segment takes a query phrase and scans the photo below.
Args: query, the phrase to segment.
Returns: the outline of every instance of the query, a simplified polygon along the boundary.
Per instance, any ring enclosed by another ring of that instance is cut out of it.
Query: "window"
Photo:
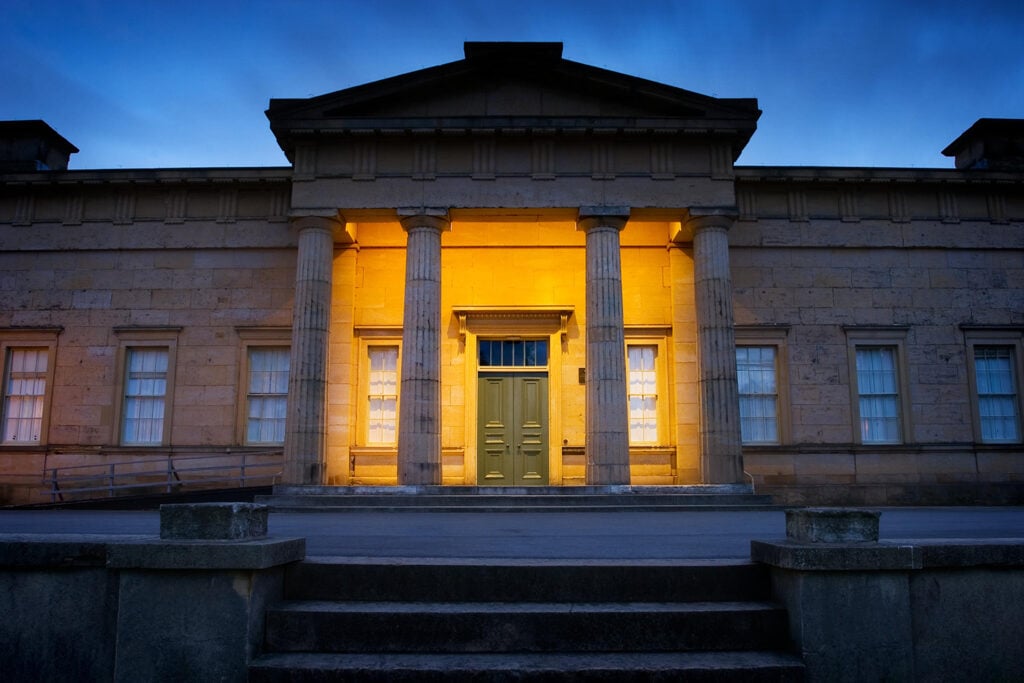
[[[775,445],[785,443],[788,435],[788,406],[786,345],[789,329],[787,325],[766,325],[744,326],[736,326],[736,352],[741,440],[744,445]]]
[[[906,327],[858,327],[845,329],[850,352],[851,402],[855,442],[865,444],[896,444],[905,442],[912,432],[909,421],[909,400],[903,388],[907,386],[904,343],[907,331]]]
[[[656,362],[658,346],[654,345],[628,345],[627,350],[629,422],[629,444],[653,444],[658,442],[658,388]]]
[[[284,444],[290,358],[290,349],[286,347],[264,346],[248,346],[247,350],[248,376],[246,403],[246,417],[245,444]]]
[[[126,378],[124,386],[124,396],[121,443],[131,445],[157,445],[163,442],[165,412],[167,392],[168,349],[156,347],[129,347],[126,351]]]
[[[179,327],[114,327],[114,332],[120,339],[118,354],[117,399],[115,403],[115,422],[120,444],[130,446],[156,446],[169,443],[174,391],[175,361]]]
[[[398,346],[378,346],[368,346],[368,364],[369,368],[367,398],[368,402],[367,415],[367,445],[390,446],[397,444],[398,402]]]
[[[54,361],[60,328],[36,328],[28,329],[9,328],[0,330],[0,431],[0,443],[7,445],[40,445],[46,443],[51,398],[53,391]]]
[[[861,437],[862,443],[898,443],[900,439],[900,418],[896,355],[896,348],[885,346],[883,347],[859,347],[856,351],[857,385],[859,396],[859,408]]]
[[[2,413],[3,417],[3,443],[41,443],[48,372],[49,347],[11,347],[6,350],[4,364]]]
[[[779,429],[778,390],[776,360],[777,353],[775,346],[739,346],[736,350],[741,432],[741,436],[743,444],[770,444],[779,443]]]
[[[548,360],[548,340],[479,340],[479,367],[546,367]]]
[[[1021,438],[1020,409],[1016,366],[1013,346],[999,346],[977,345],[974,348],[974,368],[977,402],[977,409],[981,441],[987,443],[1010,443],[1019,442]]]

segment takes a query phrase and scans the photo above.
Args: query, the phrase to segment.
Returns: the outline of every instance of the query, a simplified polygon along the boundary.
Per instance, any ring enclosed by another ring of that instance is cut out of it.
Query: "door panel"
[[[482,374],[479,379],[478,470],[478,482],[483,485],[543,485],[548,483],[548,453],[547,378],[543,373]]]
[[[481,377],[479,381],[478,472],[480,483],[499,484],[506,483],[512,469],[511,456],[511,444],[514,438],[512,424],[507,415],[511,413],[512,393],[512,385],[504,377]]]
[[[534,483],[541,484],[547,482],[547,411],[546,378],[538,377],[513,377],[517,411],[515,424],[517,432],[515,446],[515,475],[517,484]]]

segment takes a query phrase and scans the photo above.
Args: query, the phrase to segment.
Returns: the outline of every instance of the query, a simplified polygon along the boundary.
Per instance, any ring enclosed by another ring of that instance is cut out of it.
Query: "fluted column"
[[[685,226],[693,231],[693,240],[698,353],[698,380],[700,400],[700,429],[701,482],[709,484],[743,483],[743,473],[732,290],[729,261],[728,230],[732,223],[732,216],[724,214],[696,215],[692,213]]]
[[[406,267],[402,346],[401,385],[398,434],[398,483],[402,485],[441,484],[440,376],[441,312],[441,233],[450,228],[447,212],[442,210],[418,210],[414,212],[399,211],[402,225],[407,234]]]
[[[586,482],[593,485],[630,484],[628,436],[628,417],[620,245],[620,231],[625,227],[629,214],[629,207],[582,207],[580,211],[578,226],[586,235]]]
[[[304,216],[292,220],[298,232],[298,250],[292,328],[292,339],[285,435],[283,484],[323,484],[325,473],[327,361],[329,336],[334,234],[335,228],[341,225],[337,217]]]

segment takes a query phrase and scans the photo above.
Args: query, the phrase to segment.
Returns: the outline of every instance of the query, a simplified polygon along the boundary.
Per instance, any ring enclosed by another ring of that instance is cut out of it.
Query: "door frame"
[[[563,361],[570,322],[574,325],[572,305],[560,306],[510,307],[486,306],[457,306],[452,309],[457,321],[465,361],[463,384],[465,395],[464,443],[465,447],[463,483],[470,486],[477,485],[478,460],[477,441],[479,354],[478,337],[502,338],[547,339],[549,343],[547,372],[548,380],[548,486],[562,486],[563,478],[561,447],[563,439],[562,418],[562,383]]]

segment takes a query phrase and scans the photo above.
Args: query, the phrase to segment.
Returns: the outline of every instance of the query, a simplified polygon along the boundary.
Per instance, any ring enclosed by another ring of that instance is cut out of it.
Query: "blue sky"
[[[250,0],[0,0],[0,119],[44,119],[83,151],[71,160],[71,169],[285,165],[263,113],[270,98],[312,96],[463,58],[463,41],[562,41],[566,58],[719,97],[756,97],[763,112],[756,134],[738,162],[750,165],[953,167],[939,152],[979,117],[1024,118],[1024,2],[985,0],[681,0],[493,1],[449,0]]]

